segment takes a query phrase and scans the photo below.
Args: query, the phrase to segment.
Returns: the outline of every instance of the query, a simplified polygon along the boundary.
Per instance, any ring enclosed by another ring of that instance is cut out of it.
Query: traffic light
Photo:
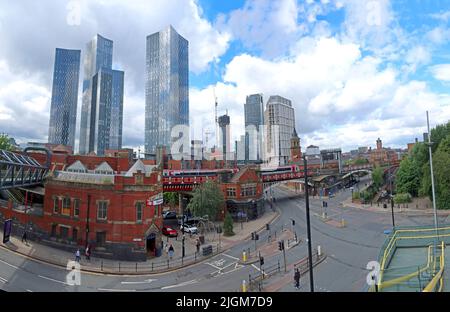
[[[251,233],[252,239],[253,240],[255,240],[255,232],[253,232]]]
[[[264,257],[260,257],[260,266],[264,265]]]
[[[292,219],[292,226],[295,226],[295,221],[296,220]]]
[[[270,224],[266,224],[266,230],[268,230],[269,232],[270,228]]]
[[[278,243],[278,247],[280,251],[284,250],[284,241],[279,241]]]
[[[255,240],[259,240],[259,234],[255,233]]]

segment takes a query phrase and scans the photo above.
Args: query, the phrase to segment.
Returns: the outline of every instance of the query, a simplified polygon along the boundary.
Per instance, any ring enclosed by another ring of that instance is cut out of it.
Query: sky
[[[21,143],[32,141],[47,142],[55,48],[81,49],[84,57],[86,43],[98,33],[114,41],[113,68],[125,71],[123,146],[136,148],[144,145],[145,83],[145,37],[171,24],[189,43],[190,88],[189,92],[191,137],[204,140],[206,131],[214,133],[214,93],[218,100],[220,114],[229,113],[231,120],[231,134],[234,141],[244,134],[244,105],[247,94],[263,93],[265,104],[270,95],[280,95],[291,100],[295,109],[296,128],[303,147],[313,144],[323,148],[341,147],[345,151],[361,146],[374,146],[379,136],[387,146],[404,148],[426,131],[426,110],[430,111],[431,126],[450,121],[450,2],[446,0],[277,0],[138,0],[132,1],[110,0],[26,0],[14,1],[0,0],[0,133],[6,133]],[[76,135],[78,139],[81,104],[81,82],[83,71],[81,65]]]

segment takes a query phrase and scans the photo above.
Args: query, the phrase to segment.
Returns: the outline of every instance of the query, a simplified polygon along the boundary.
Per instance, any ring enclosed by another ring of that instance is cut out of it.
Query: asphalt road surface
[[[0,248],[0,289],[7,291],[32,292],[42,291],[51,292],[90,291],[121,292],[152,291],[209,291],[232,292],[239,291],[243,279],[247,279],[250,274],[258,274],[259,265],[242,265],[238,263],[243,251],[249,249],[254,255],[255,241],[244,241],[223,253],[192,266],[167,273],[136,276],[119,276],[80,272],[80,285],[75,285],[67,276],[70,271],[63,268],[36,261]],[[344,218],[347,226],[341,229],[334,224],[324,222],[321,217],[323,211],[321,199],[311,199],[311,222],[313,248],[319,245],[328,258],[314,269],[315,291],[365,291],[367,287],[365,282],[367,273],[366,266],[369,261],[377,259],[379,250],[385,239],[384,230],[391,228],[391,217],[389,213],[378,213],[349,208],[342,208],[340,202],[349,197],[352,193],[347,190],[328,200],[327,215],[333,220],[339,221]],[[284,227],[296,232],[302,243],[286,251],[287,264],[294,263],[307,255],[305,204],[304,198],[282,199],[290,192],[282,189],[274,189],[275,206],[280,212],[280,216],[271,225],[270,235]],[[431,216],[422,217],[415,215],[414,220],[403,214],[396,217],[396,225],[432,224]],[[264,267],[269,267],[283,261],[281,252],[276,251],[265,257]],[[260,239],[257,243],[257,248],[267,244],[269,232],[265,230],[260,233]],[[309,291],[309,283],[306,277],[302,277],[302,290]],[[291,282],[280,291],[295,291]],[[292,218],[297,222],[292,227]],[[240,226],[238,222],[235,226]]]

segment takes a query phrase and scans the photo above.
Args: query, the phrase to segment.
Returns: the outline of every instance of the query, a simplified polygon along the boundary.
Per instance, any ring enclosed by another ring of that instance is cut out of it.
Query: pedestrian
[[[170,260],[171,259],[173,258],[174,250],[173,246],[171,244],[168,250]]]
[[[300,273],[298,268],[297,268],[294,275],[295,287],[297,289],[301,288],[300,287]]]
[[[75,254],[75,260],[76,262],[80,262],[81,257],[80,256],[80,251],[78,248]]]
[[[89,243],[86,248],[85,255],[86,256],[86,260],[89,260],[90,262],[91,248],[90,244]]]
[[[197,239],[196,247],[197,251],[198,254],[200,250],[200,244],[201,246],[200,241],[201,240]]]
[[[23,233],[22,238],[22,243],[28,244],[27,241],[27,234],[26,229]]]

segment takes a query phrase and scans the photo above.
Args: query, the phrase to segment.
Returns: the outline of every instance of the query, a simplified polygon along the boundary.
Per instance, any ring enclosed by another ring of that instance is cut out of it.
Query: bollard
[[[167,267],[169,270],[169,259],[167,259]]]
[[[152,273],[154,269],[154,263],[152,261]]]
[[[242,292],[247,292],[247,289],[246,280],[243,280],[242,283]]]
[[[120,267],[121,269],[120,263],[119,261],[119,273],[120,271]]]
[[[101,271],[103,271],[103,261],[101,261]]]
[[[321,247],[319,244],[317,247],[317,253],[320,258],[321,255]]]
[[[340,226],[345,227],[345,221],[342,217],[341,224],[342,225]]]
[[[242,256],[243,262],[247,262],[247,255],[245,251],[243,251],[243,255]]]
[[[137,268],[137,261],[135,267],[136,269],[136,273],[138,271]]]

